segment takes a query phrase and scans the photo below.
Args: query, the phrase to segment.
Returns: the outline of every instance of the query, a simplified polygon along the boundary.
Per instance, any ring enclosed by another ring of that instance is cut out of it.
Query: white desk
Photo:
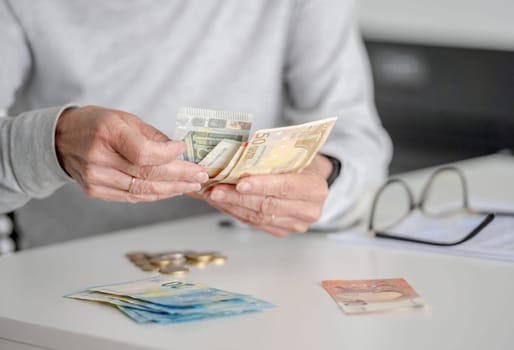
[[[279,239],[260,233],[242,229],[222,228],[218,226],[219,217],[215,215],[119,232],[95,238],[27,251],[14,256],[0,259],[0,349],[134,349],[138,348],[247,349],[511,349],[514,342],[514,264],[468,258],[360,246],[356,247],[341,245],[327,240],[323,234],[311,234]],[[135,268],[123,257],[126,252],[134,250],[160,251],[166,249],[220,250],[230,258],[225,266],[210,266],[203,270],[193,270],[186,279],[203,282],[214,287],[250,294],[276,304],[276,308],[254,314],[172,325],[138,325],[114,309],[103,305],[62,298],[64,294],[89,286],[141,278],[149,276]],[[403,277],[430,303],[430,310],[358,316],[346,316],[319,284],[325,279],[363,279]],[[514,202],[514,160],[510,157],[496,156],[462,163],[474,194]],[[425,171],[405,175],[414,185],[426,176]]]

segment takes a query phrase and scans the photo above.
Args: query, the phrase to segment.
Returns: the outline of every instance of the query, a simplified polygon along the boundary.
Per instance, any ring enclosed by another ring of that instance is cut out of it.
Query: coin
[[[160,272],[164,274],[169,274],[177,276],[181,276],[186,274],[190,271],[189,270],[187,267],[183,266],[170,266],[172,265],[164,267],[163,267],[159,269],[159,273]]]
[[[214,255],[213,253],[207,252],[194,252],[186,254],[186,257],[188,261],[197,262],[203,262],[205,263],[210,261]]]
[[[166,259],[164,259],[157,257],[159,258],[154,258],[149,260],[150,264],[154,265],[155,266],[161,267],[165,267],[169,265],[170,265],[171,261]]]
[[[160,257],[172,260],[181,260],[185,259],[185,253],[181,251],[170,251],[172,252],[167,252],[163,253]]]
[[[197,261],[191,260],[187,262],[188,265],[193,266],[197,268],[202,269],[206,267],[209,263],[210,262],[201,261]]]
[[[139,267],[140,267],[144,265],[150,264],[148,260],[147,259],[144,259],[140,260],[132,261],[133,264]]]
[[[152,264],[147,264],[145,265],[139,266],[141,270],[148,272],[158,272],[160,268],[158,266],[150,265]]]
[[[226,256],[222,255],[216,255],[212,258],[211,262],[217,265],[222,265],[226,262],[227,258]]]
[[[146,259],[146,253],[141,251],[133,251],[135,252],[130,252],[126,254],[126,256],[129,260],[133,261],[135,260]]]

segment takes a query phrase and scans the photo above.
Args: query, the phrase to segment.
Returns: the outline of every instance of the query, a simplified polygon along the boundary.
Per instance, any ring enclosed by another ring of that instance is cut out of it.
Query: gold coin
[[[132,261],[133,264],[139,267],[143,266],[144,265],[150,264],[148,260],[146,259],[140,259],[142,260],[138,260]]]
[[[147,258],[146,253],[141,251],[136,251],[138,252],[130,252],[126,254],[126,256],[129,260],[133,261],[136,260],[145,259]]]
[[[226,261],[228,258],[226,256],[220,255],[216,255],[212,258],[211,262],[217,265],[223,265]]]
[[[199,261],[189,260],[187,263],[188,265],[193,266],[197,268],[202,269],[206,267],[209,263],[207,260],[207,262],[203,261]]]
[[[183,260],[185,259],[185,255],[184,252],[180,251],[174,251],[170,252],[163,253],[158,257],[172,260]]]
[[[165,267],[169,265],[170,265],[171,261],[169,260],[158,258],[157,258],[150,259],[149,263],[155,266],[161,267]]]
[[[209,262],[212,258],[214,255],[213,253],[205,252],[204,253],[200,252],[194,252],[186,255],[187,260],[195,262]]]
[[[187,267],[183,266],[167,266],[159,269],[159,273],[160,272],[164,274],[169,274],[177,276],[181,276],[186,274],[190,271],[189,270]]]
[[[159,271],[160,268],[158,266],[150,265],[152,264],[148,264],[140,266],[140,269],[147,272],[155,272]]]

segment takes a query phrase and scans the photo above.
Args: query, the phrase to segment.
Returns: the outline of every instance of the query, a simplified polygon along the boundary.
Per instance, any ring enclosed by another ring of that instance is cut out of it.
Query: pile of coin
[[[177,276],[181,276],[188,273],[191,266],[199,268],[203,268],[209,264],[223,265],[227,259],[227,257],[217,252],[183,251],[172,251],[156,253],[151,253],[138,251],[126,253],[126,256],[132,263],[143,271],[152,272],[159,272],[165,274],[169,274]]]

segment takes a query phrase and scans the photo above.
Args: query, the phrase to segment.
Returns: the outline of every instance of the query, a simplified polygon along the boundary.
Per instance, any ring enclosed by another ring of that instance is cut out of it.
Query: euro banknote
[[[178,281],[170,277],[156,276],[150,278],[104,286],[91,287],[65,296],[69,298],[109,304],[113,306],[138,323],[173,323],[205,319],[242,314],[259,311],[273,307],[274,305],[245,294],[229,292],[207,286],[201,283]]]
[[[353,280],[328,280],[322,281],[322,285],[333,299],[346,314],[362,314],[395,310],[416,309],[424,307],[426,303],[410,285],[402,278],[394,279]]]

